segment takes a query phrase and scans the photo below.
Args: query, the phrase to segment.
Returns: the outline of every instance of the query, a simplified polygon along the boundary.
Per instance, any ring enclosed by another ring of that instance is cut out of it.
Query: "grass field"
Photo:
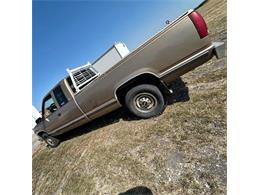
[[[138,186],[145,186],[151,190],[154,195],[175,194],[181,195],[186,194],[226,194],[226,116],[226,57],[221,59],[213,59],[182,77],[183,82],[176,82],[174,86],[177,96],[172,104],[168,106],[161,116],[145,120],[141,120],[130,117],[126,110],[121,109],[88,124],[78,130],[63,137],[64,140],[57,149],[46,148],[43,143],[33,155],[33,184],[33,194],[66,194],[70,195],[77,194],[118,194]],[[213,40],[221,40],[226,42],[226,0],[211,0],[198,9],[206,20]],[[183,87],[185,81],[187,89]]]

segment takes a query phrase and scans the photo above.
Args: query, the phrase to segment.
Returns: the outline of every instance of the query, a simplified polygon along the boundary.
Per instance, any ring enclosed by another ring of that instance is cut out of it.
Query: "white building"
[[[35,121],[40,117],[41,117],[41,116],[37,109],[33,106],[32,107],[32,129],[35,127],[36,123]],[[32,130],[32,150],[34,151],[40,143],[38,140],[37,134],[36,136]]]
[[[36,123],[35,121],[40,117],[41,117],[41,116],[38,110],[33,106],[32,107],[32,129],[35,127]]]

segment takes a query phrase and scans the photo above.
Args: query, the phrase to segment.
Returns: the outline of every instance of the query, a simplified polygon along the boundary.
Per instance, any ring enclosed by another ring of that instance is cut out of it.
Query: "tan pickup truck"
[[[223,53],[223,42],[212,43],[208,35],[207,25],[201,15],[197,11],[190,10],[170,23],[164,28],[132,52],[127,54],[117,61],[109,68],[100,73],[93,67],[79,68],[60,81],[43,99],[42,106],[42,117],[37,120],[37,124],[33,131],[45,141],[50,147],[55,147],[60,143],[56,136],[65,132],[76,128],[90,121],[117,109],[122,106],[126,107],[135,115],[142,118],[148,118],[153,117],[162,113],[166,107],[167,96],[172,93],[168,86],[177,78],[207,61],[215,55],[219,58]],[[106,61],[103,60],[101,68],[106,65]]]

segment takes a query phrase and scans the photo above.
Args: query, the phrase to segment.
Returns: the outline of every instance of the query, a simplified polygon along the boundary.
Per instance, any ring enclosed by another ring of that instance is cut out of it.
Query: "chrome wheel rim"
[[[155,108],[157,104],[157,100],[153,94],[147,93],[143,92],[145,93],[140,93],[135,96],[134,99],[134,105],[137,110],[141,112],[146,113],[151,111]]]

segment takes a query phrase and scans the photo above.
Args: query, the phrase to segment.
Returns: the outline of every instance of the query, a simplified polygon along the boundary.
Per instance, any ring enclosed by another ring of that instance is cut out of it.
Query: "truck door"
[[[56,126],[55,123],[57,115],[58,106],[56,102],[55,104],[54,98],[53,98],[51,93],[44,98],[43,103],[42,112],[43,116],[43,120],[45,131],[48,133]]]
[[[65,95],[60,85],[58,85],[50,94],[50,95],[46,100],[44,104],[44,111],[47,110],[53,110],[53,112],[47,116],[45,120],[44,119],[45,131],[51,134],[59,134],[66,131],[67,130],[73,125],[80,122],[81,123],[86,120],[85,115],[81,112],[72,99],[68,99]],[[53,108],[48,109],[51,104]]]

